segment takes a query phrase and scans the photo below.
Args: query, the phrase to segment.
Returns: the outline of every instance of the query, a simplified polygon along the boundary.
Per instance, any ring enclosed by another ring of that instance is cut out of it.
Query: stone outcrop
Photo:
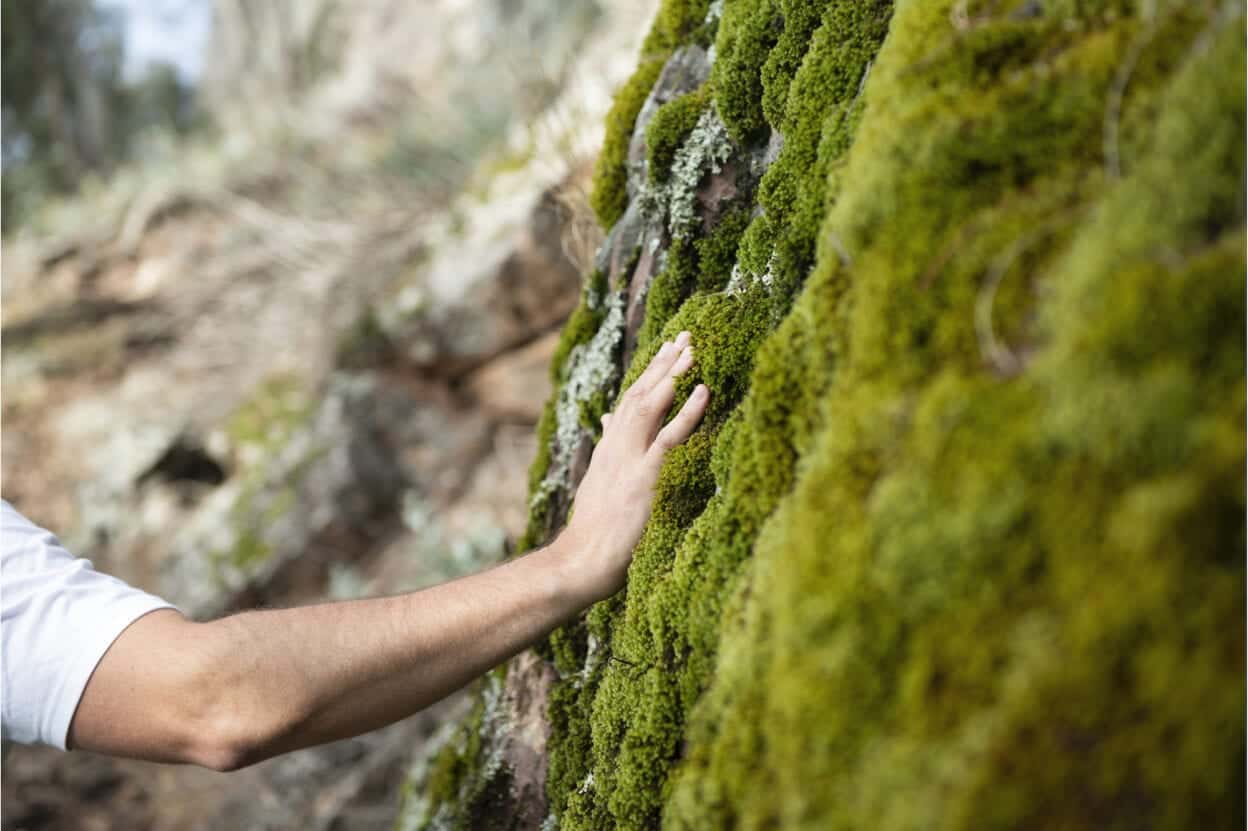
[[[377,311],[381,329],[400,361],[427,373],[454,379],[558,326],[572,310],[580,284],[580,274],[563,249],[561,207],[556,196],[563,182],[537,179],[495,201],[487,201],[469,214],[471,226],[451,235],[452,243],[438,246],[435,260],[420,271],[419,281],[398,283],[393,301]],[[546,184],[545,191],[532,186]]]

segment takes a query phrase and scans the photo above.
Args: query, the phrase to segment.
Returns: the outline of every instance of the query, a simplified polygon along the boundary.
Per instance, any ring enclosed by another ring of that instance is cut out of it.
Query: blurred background
[[[613,90],[631,72],[654,2],[521,0],[2,0],[2,494],[31,519],[55,531],[73,552],[202,618],[247,608],[403,591],[471,572],[504,556],[522,529],[534,428],[550,389],[546,366],[601,234],[587,205],[588,178]],[[4,829],[393,828],[406,773],[426,739],[465,705],[454,698],[393,728],[228,774],[19,747],[5,748],[1,813]]]

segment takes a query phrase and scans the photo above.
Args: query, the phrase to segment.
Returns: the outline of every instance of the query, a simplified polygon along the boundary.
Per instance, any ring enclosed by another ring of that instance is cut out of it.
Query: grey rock
[[[645,154],[645,131],[658,109],[665,104],[700,87],[709,77],[711,64],[706,51],[696,44],[679,47],[666,63],[637,117],[630,140],[628,154],[628,194],[631,202],[641,193],[646,183]]]
[[[612,228],[596,254],[594,264],[595,269],[607,275],[612,286],[619,286],[628,276],[622,272],[631,259],[639,244],[646,229],[646,222],[638,200],[630,200],[625,212]]]

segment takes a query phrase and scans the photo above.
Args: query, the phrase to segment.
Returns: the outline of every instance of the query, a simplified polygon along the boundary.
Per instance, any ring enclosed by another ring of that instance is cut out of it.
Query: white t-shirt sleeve
[[[0,719],[4,739],[22,743],[45,743],[65,750],[70,723],[86,685],[98,662],[121,632],[141,616],[157,609],[172,607],[166,602],[95,570],[88,560],[72,557],[52,534],[31,523],[7,502],[0,499]]]

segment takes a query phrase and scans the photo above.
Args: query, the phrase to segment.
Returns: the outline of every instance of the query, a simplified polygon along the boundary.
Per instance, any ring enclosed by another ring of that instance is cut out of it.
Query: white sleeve
[[[171,604],[95,570],[88,560],[72,557],[52,534],[32,524],[8,503],[0,499],[0,721],[4,739],[22,743],[45,743],[65,750],[70,722],[86,685],[100,659],[122,631],[142,615]]]

